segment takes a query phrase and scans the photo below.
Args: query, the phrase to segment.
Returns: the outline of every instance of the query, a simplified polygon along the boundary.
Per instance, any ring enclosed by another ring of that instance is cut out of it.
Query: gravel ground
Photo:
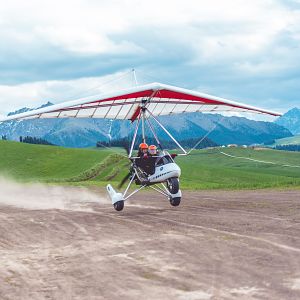
[[[105,196],[103,190],[58,187],[28,186],[2,182],[0,200],[0,299],[61,299],[187,299],[191,300],[210,299],[300,299],[300,191],[272,191],[268,190],[250,191],[211,191],[185,192],[180,207],[171,207],[167,200],[155,193],[145,192],[135,196],[125,207],[124,211],[116,212]]]

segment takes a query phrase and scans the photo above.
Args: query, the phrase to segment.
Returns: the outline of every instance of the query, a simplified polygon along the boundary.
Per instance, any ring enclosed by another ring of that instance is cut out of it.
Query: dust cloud
[[[54,209],[83,211],[92,210],[88,207],[88,203],[94,202],[100,204],[108,204],[109,202],[106,196],[91,191],[86,188],[80,187],[52,186],[44,184],[24,184],[1,178],[0,179],[0,206],[6,205],[13,206],[25,209],[35,210],[46,209]]]

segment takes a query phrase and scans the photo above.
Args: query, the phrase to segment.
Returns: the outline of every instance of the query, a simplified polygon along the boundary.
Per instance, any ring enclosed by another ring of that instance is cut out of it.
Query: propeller
[[[130,178],[131,172],[130,172],[127,174],[126,175],[119,184],[118,187],[119,189],[122,188],[126,181]],[[130,151],[129,147],[129,143],[125,142],[123,145],[124,150],[126,151],[127,155],[129,155]]]
[[[130,178],[131,174],[131,172],[130,172],[127,174],[126,175],[119,184],[118,187],[119,189],[122,188],[126,181]],[[123,147],[129,157],[130,149],[130,145],[129,141],[127,141],[123,143]]]
[[[128,156],[130,152],[129,146],[128,148],[127,145],[124,145],[123,147],[125,150],[127,154]]]
[[[122,188],[126,181],[130,178],[131,172],[129,172],[122,180],[118,186],[119,189]]]

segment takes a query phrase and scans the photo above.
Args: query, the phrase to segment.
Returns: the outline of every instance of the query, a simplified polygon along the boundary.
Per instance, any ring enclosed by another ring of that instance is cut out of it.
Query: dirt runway
[[[124,212],[116,212],[108,201],[104,199],[104,191],[88,191],[77,188],[48,188],[35,193],[40,187],[26,187],[17,196],[12,192],[17,187],[9,187],[0,200],[0,299],[32,299],[171,299],[300,299],[300,191],[215,191],[185,192],[181,206],[175,208],[159,195],[149,192],[141,193],[125,206]],[[33,204],[29,197],[40,198]]]

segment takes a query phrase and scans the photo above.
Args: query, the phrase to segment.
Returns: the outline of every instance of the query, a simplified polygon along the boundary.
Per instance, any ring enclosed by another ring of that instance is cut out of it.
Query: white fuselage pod
[[[155,169],[155,173],[152,175],[148,177],[148,178],[151,183],[167,181],[166,180],[173,177],[179,178],[181,174],[181,170],[179,166],[175,163],[169,163],[161,166],[157,166]]]
[[[112,204],[113,204],[120,201],[124,201],[124,197],[122,193],[117,193],[109,183],[106,187],[108,193],[112,202]]]

